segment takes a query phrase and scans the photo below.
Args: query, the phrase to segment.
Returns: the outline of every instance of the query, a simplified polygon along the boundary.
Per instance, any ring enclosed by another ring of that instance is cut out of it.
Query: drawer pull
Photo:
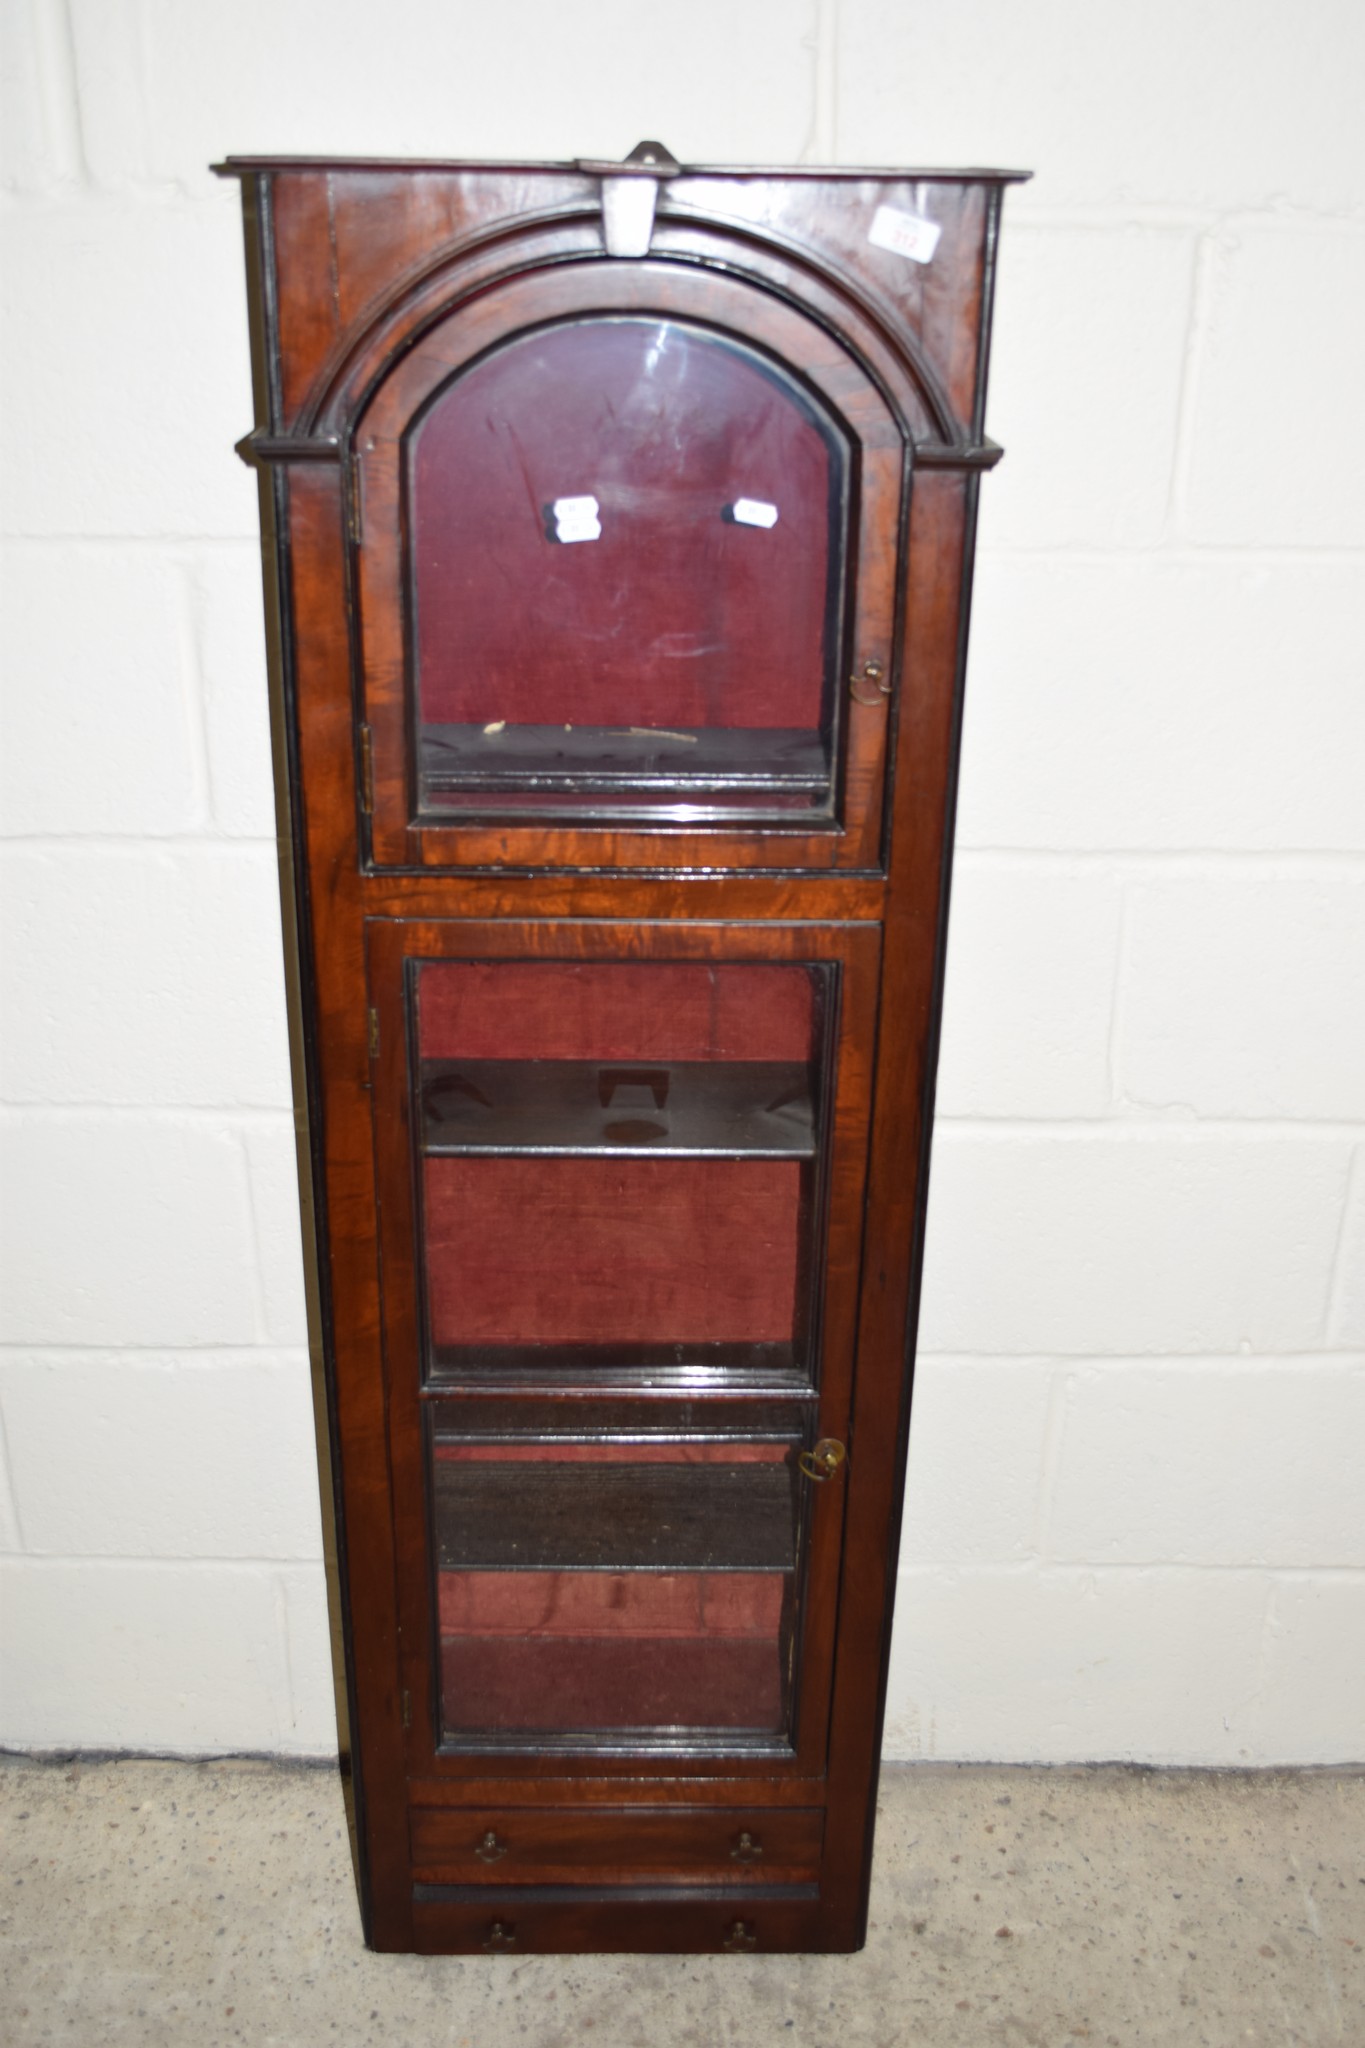
[[[495,1831],[490,1829],[485,1833],[475,1849],[475,1854],[480,1860],[490,1864],[499,1860],[507,1854],[507,1845],[500,1841]]]
[[[492,1953],[506,1952],[516,1946],[517,1939],[514,1924],[496,1920],[492,1922],[487,1936],[481,1945],[485,1951]]]
[[[763,1857],[762,1843],[748,1831],[742,1831],[730,1853],[733,1860],[748,1864],[756,1862]]]
[[[731,1927],[728,1934],[722,1943],[723,1949],[728,1952],[744,1952],[754,1950],[757,1946],[757,1938],[750,1925],[742,1920],[736,1920]]]

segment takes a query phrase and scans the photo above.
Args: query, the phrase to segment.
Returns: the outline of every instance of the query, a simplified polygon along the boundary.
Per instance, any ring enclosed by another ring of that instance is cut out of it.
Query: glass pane
[[[501,347],[444,386],[411,433],[404,452],[409,592],[417,683],[417,749],[422,811],[446,817],[457,811],[738,817],[776,813],[794,823],[832,816],[837,694],[834,688],[849,461],[846,437],[808,392],[758,352],[700,327],[652,318],[600,318],[534,330]]]
[[[429,1380],[488,1374],[713,1380],[736,1369],[789,1383],[809,1377],[830,969],[802,965],[512,962],[427,963],[417,971],[418,1125],[422,1138],[422,1258]]]
[[[432,1496],[437,1566],[441,1724],[446,1738],[586,1737],[598,1735],[776,1737],[789,1729],[798,1600],[801,1498],[796,1485],[795,1440],[614,1438],[509,1443],[472,1440],[437,1405],[432,1441]]]

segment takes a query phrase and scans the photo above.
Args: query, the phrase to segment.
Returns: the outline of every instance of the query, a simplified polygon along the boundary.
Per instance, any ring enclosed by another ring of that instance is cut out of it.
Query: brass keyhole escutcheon
[[[757,1938],[750,1925],[742,1920],[735,1920],[722,1944],[723,1949],[729,1952],[741,1952],[754,1950],[757,1946]]]
[[[514,1924],[496,1920],[491,1923],[487,1936],[481,1945],[485,1951],[492,1953],[504,1952],[515,1947],[517,1940]]]
[[[748,1864],[756,1862],[763,1857],[762,1843],[748,1831],[742,1831],[730,1853],[733,1860]]]
[[[811,1450],[801,1452],[798,1458],[799,1469],[808,1478],[817,1483],[825,1483],[845,1461],[847,1454],[844,1444],[832,1438],[823,1438],[817,1442]]]
[[[507,1854],[507,1845],[500,1841],[495,1831],[491,1829],[485,1833],[475,1849],[476,1856],[487,1863],[494,1863]]]
[[[875,659],[867,659],[861,670],[849,678],[849,690],[855,701],[861,704],[871,706],[882,702],[890,696],[892,687],[883,663]]]

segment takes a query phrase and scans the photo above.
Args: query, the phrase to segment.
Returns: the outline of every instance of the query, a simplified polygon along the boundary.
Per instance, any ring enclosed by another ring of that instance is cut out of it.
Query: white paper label
[[[930,219],[882,204],[876,210],[868,235],[869,241],[917,263],[927,263],[931,260],[941,235],[941,227]]]
[[[594,495],[580,495],[559,498],[553,502],[552,511],[555,523],[555,538],[564,543],[594,540],[602,536],[598,515],[600,505]]]
[[[740,498],[731,506],[734,522],[767,529],[775,525],[779,517],[777,506],[768,502],[749,498]]]

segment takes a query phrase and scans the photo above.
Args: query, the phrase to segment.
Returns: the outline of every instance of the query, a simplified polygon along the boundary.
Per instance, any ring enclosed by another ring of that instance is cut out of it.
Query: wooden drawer
[[[818,1880],[824,1817],[822,1809],[646,1808],[481,1809],[418,1807],[410,1815],[414,1881],[431,1884],[577,1884],[632,1883],[648,1880],[706,1883],[807,1884]]]

